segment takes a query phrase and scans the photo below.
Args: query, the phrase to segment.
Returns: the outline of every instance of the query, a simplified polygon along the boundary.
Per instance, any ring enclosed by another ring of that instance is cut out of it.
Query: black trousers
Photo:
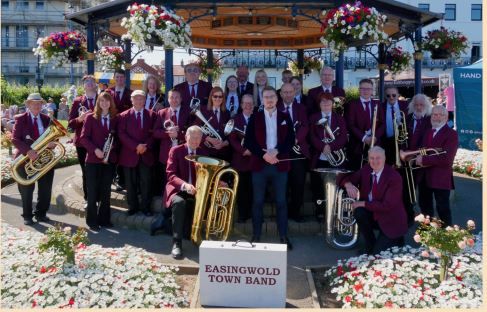
[[[100,225],[104,226],[110,224],[110,200],[112,176],[115,169],[115,164],[104,164],[86,163],[86,173],[88,196],[88,204],[86,214],[86,224],[89,226]]]
[[[131,168],[127,167],[124,167],[126,190],[127,188],[127,199],[130,212],[135,212],[139,211],[146,212],[150,212],[152,195],[151,197],[151,172],[152,168],[141,161],[136,166]],[[141,198],[141,202],[139,206],[138,194],[138,190],[140,190]]]
[[[242,170],[239,174],[239,184],[237,188],[237,198],[236,198],[238,210],[238,219],[243,221],[248,219],[251,217],[252,205],[253,194],[252,175],[252,171],[248,171],[242,172]]]
[[[409,225],[415,224],[414,223],[415,214],[414,205],[415,203],[411,202],[410,197],[409,191],[406,174],[406,169],[404,167],[397,169],[400,174],[402,178],[403,184],[403,188],[402,197],[407,216],[408,224]],[[416,188],[416,184],[414,181],[414,177],[413,179],[413,188]]]
[[[35,187],[35,183],[28,185],[24,185],[18,184],[18,188],[21,195],[22,205],[23,211],[22,215],[25,220],[31,220],[34,215],[37,217],[44,217],[49,209],[51,197],[52,190],[52,186],[54,174],[54,169],[51,169],[42,177],[37,181],[38,191],[37,203],[34,212],[32,212],[32,208],[33,194]],[[23,166],[19,173],[22,177],[26,178],[26,175]]]
[[[304,201],[304,193],[306,178],[306,174],[308,166],[308,159],[303,159],[301,160],[297,160],[291,161],[291,168],[288,173],[287,188],[287,195],[288,217],[292,219],[297,219],[301,218],[301,214],[302,208]],[[303,156],[291,152],[290,158],[297,158]]]
[[[396,156],[395,140],[394,136],[392,137],[384,137],[381,141],[381,145],[385,150],[386,159],[386,163],[390,165],[394,165],[396,160]]]
[[[445,225],[452,225],[452,219],[450,207],[450,190],[430,188],[426,185],[425,181],[422,181],[419,185],[419,204],[422,214],[428,215],[433,218],[435,214],[433,206],[433,196],[436,203],[436,210],[438,214],[439,219],[445,223]]]
[[[114,176],[114,179],[121,187],[126,188],[125,183],[125,178],[124,167],[117,164]]]
[[[152,192],[151,190],[152,196],[163,196],[164,189],[167,182],[166,167],[167,164],[162,163],[158,161],[156,161],[152,167],[151,174]]]
[[[365,252],[368,254],[376,254],[389,248],[394,246],[398,246],[400,247],[404,245],[404,238],[402,237],[392,239],[386,236],[382,231],[375,220],[373,218],[373,213],[369,211],[363,207],[359,207],[354,210],[354,216],[357,222],[360,233],[364,237],[365,241]],[[373,229],[379,229],[379,235],[376,237]]]
[[[84,199],[87,200],[87,189],[86,180],[85,161],[87,152],[85,148],[81,147],[76,147],[77,154],[79,163],[81,168],[82,174],[82,181],[83,187]]]
[[[184,192],[180,192],[173,196],[171,202],[172,216],[173,238],[174,241],[179,241],[190,236],[194,210],[195,200],[194,196],[191,195]]]

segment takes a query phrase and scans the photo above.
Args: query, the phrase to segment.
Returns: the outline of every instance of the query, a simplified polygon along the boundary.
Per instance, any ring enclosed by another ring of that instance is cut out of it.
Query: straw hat
[[[146,95],[144,91],[140,90],[136,90],[131,93],[131,97],[134,97],[139,95],[145,97]]]
[[[26,105],[32,102],[36,102],[41,101],[43,103],[45,103],[45,101],[41,96],[39,93],[30,93],[24,103]]]

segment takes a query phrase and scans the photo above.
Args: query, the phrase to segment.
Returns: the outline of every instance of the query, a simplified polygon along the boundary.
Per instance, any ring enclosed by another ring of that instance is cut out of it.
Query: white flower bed
[[[50,251],[39,255],[37,248],[44,235],[29,231],[20,230],[2,222],[2,244],[1,267],[2,271],[1,302],[1,308],[23,308],[42,307],[61,308],[65,307],[84,308],[150,308],[185,307],[189,306],[187,294],[181,291],[175,280],[175,273],[178,268],[163,266],[142,249],[130,247],[116,248],[104,248],[98,245],[81,246],[76,253],[76,266],[69,266],[61,267],[57,266],[54,255]]]
[[[415,249],[408,246],[402,248],[393,248],[375,256],[362,255],[339,261],[337,265],[326,271],[325,276],[330,282],[331,292],[337,294],[337,300],[343,302],[343,308],[361,307],[366,308],[379,308],[383,307],[402,308],[474,308],[482,306],[482,255],[474,253],[466,253],[453,257],[452,264],[449,269],[449,279],[440,284],[438,279],[439,267],[436,258],[425,258],[420,255],[424,249]],[[473,250],[481,250],[481,241],[479,237],[480,243],[476,242]]]
[[[482,179],[483,175],[482,170],[482,151],[473,151],[459,148],[455,157],[453,165],[453,169],[457,172],[463,173],[478,178]]]

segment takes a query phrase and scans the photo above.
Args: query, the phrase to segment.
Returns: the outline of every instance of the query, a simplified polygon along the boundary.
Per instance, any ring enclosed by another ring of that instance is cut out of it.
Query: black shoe
[[[109,228],[113,228],[114,226],[111,222],[107,222],[109,223],[100,224],[101,227]]]
[[[51,221],[51,219],[46,216],[35,216],[35,217],[38,223],[39,222],[45,222],[47,223]]]
[[[93,231],[97,232],[101,230],[101,227],[98,225],[89,225],[89,229],[92,231]]]
[[[31,219],[24,219],[24,225],[28,225],[29,226],[34,225],[34,221]]]
[[[127,213],[128,216],[132,216],[132,215],[136,214],[136,211],[132,210],[128,210]]]
[[[260,237],[256,236],[252,236],[251,241],[249,242],[254,243],[254,242],[256,243],[260,242]]]
[[[280,243],[283,244],[287,244],[287,248],[289,252],[290,251],[294,248],[293,247],[288,237],[282,237],[284,238],[280,238]]]
[[[147,211],[143,214],[148,217],[155,215],[150,211]]]
[[[183,258],[182,249],[182,242],[178,241],[177,241],[173,243],[171,254],[173,258],[179,260]]]

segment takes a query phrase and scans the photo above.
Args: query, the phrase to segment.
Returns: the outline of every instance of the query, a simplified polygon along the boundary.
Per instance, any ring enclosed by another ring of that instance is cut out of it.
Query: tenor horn
[[[62,124],[57,121],[56,119],[52,118],[49,126],[38,139],[32,143],[31,147],[38,155],[37,159],[33,161],[26,155],[19,155],[13,162],[11,168],[11,174],[13,179],[18,183],[22,185],[30,185],[34,183],[47,173],[52,168],[65,156],[65,149],[63,145],[55,140],[67,135],[67,131]],[[55,147],[51,149],[47,147],[50,142],[55,143]],[[23,168],[27,176],[24,178],[20,168]]]
[[[239,181],[238,173],[233,168],[226,168],[230,163],[216,158],[194,155],[187,155],[186,159],[195,163],[196,173],[196,187],[195,204],[191,235],[192,242],[197,245],[201,243],[203,235],[202,231],[205,227],[205,240],[227,240],[232,227],[237,188]],[[234,176],[233,187],[223,187],[219,186],[221,178],[225,174],[230,174]]]
[[[203,122],[203,125],[201,126],[200,127],[204,135],[217,139],[221,141],[222,141],[222,139],[218,132],[213,128],[209,122],[203,115],[200,110],[200,100],[197,98],[192,98],[191,103],[190,101],[191,114],[195,115],[195,116]],[[206,141],[205,143],[208,147],[212,147],[211,144],[209,146]]]

